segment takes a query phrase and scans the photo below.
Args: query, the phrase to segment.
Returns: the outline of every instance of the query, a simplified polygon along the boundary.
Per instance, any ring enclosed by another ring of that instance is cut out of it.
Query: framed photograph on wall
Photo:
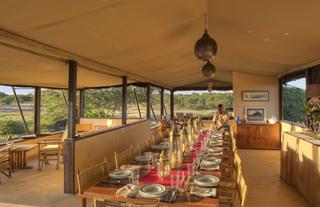
[[[269,101],[269,91],[242,91],[242,101]]]
[[[264,107],[246,107],[245,110],[245,114],[246,122],[251,123],[262,123],[266,122],[266,108]]]

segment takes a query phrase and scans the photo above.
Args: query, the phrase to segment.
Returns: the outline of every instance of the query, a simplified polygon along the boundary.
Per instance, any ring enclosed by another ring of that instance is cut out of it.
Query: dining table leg
[[[23,168],[27,168],[26,155],[26,151],[21,152],[23,153],[22,158],[22,163],[23,161],[22,166]]]
[[[82,207],[86,207],[87,205],[87,199],[83,197],[81,197],[81,199]]]

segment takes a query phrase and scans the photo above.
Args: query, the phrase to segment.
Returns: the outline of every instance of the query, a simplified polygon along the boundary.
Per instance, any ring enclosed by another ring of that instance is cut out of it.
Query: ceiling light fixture
[[[213,38],[212,39],[208,33],[207,14],[206,12],[205,17],[205,28],[204,33],[200,39],[199,38],[195,44],[194,49],[195,56],[199,59],[203,61],[207,61],[214,58],[216,56],[217,52],[217,43]]]
[[[206,64],[204,66],[203,64],[202,71],[202,75],[206,78],[210,80],[211,79],[213,79],[216,70],[214,65],[208,60]]]

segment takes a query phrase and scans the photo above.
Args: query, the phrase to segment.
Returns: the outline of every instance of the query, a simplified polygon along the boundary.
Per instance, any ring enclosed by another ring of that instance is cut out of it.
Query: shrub
[[[17,134],[21,134],[25,133],[25,130],[23,125],[22,122],[6,118],[2,117],[0,117],[0,134],[2,135]]]

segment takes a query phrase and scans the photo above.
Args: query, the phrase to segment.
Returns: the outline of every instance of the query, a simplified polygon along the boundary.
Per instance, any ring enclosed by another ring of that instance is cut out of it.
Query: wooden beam
[[[123,76],[122,79],[122,124],[125,125],[127,124],[127,76]]]
[[[176,87],[172,90],[177,91],[188,91],[197,90],[204,91],[208,91],[208,87]],[[213,90],[223,91],[227,91],[232,90],[234,89],[230,86],[226,87],[213,87]]]
[[[174,92],[172,89],[170,92],[170,117],[172,121],[174,118]]]
[[[138,111],[139,115],[140,120],[142,117],[139,104],[137,97],[136,91],[134,86],[132,84],[131,86],[133,92],[134,96],[134,97]]]
[[[77,114],[76,107],[77,73],[77,62],[70,59],[69,63],[69,67],[68,88],[68,137],[65,141],[64,148],[64,192],[67,193],[71,193],[71,194],[75,193],[75,159],[74,140],[76,137],[76,132]]]
[[[39,136],[40,134],[40,130],[41,124],[40,120],[41,112],[41,89],[40,87],[36,87],[35,90],[34,108],[34,132],[36,136]]]
[[[79,108],[79,117],[84,117],[84,113],[85,101],[85,90],[83,89],[81,89],[79,93],[80,93]]]
[[[16,93],[16,91],[14,87],[12,87],[12,90],[17,104],[20,114],[21,117],[24,125],[25,131],[28,133],[26,134],[30,134],[29,130],[27,126],[27,125],[22,109]]]
[[[150,88],[150,84],[147,84],[146,87],[146,118],[149,119],[151,118],[150,113],[150,104],[151,106],[150,97],[151,94],[150,91],[151,93]]]
[[[150,103],[150,108],[154,118],[156,122],[157,124],[158,122],[158,120],[155,113],[151,102]]]
[[[164,90],[162,87],[160,90],[160,116],[162,117],[164,114]]]

